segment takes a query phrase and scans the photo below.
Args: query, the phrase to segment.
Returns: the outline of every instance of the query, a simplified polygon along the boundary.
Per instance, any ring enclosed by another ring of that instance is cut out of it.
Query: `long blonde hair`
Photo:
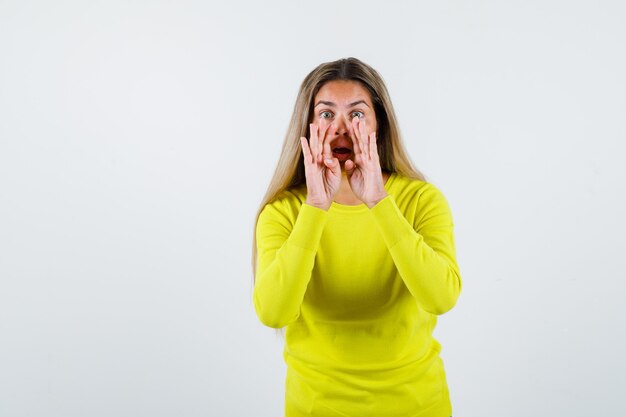
[[[390,173],[394,172],[410,178],[426,181],[424,175],[414,167],[404,147],[389,94],[382,78],[373,68],[359,60],[351,57],[321,64],[308,74],[301,84],[291,119],[283,144],[282,149],[273,177],[257,212],[254,224],[252,257],[253,283],[256,277],[257,250],[256,243],[256,227],[260,213],[266,205],[287,189],[296,187],[306,183],[303,158],[299,137],[310,137],[309,125],[313,117],[313,101],[320,88],[327,82],[335,80],[357,81],[369,92],[376,116],[377,128],[377,146],[382,171]]]

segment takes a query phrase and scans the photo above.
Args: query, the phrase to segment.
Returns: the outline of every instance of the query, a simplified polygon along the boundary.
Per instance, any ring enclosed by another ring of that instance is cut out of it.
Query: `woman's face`
[[[369,92],[358,81],[336,80],[325,83],[314,97],[313,119],[311,123],[318,125],[321,129],[332,124],[326,135],[326,141],[329,141],[333,154],[342,164],[349,159],[354,160],[353,145],[352,138],[354,134],[352,126],[353,118],[358,117],[360,123],[365,123],[367,134],[377,131],[376,116]]]

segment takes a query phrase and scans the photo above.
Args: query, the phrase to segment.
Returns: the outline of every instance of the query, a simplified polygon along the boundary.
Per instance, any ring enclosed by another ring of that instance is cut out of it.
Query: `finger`
[[[324,162],[326,166],[333,174],[339,176],[341,173],[341,168],[339,162],[337,158],[331,158],[333,157],[329,158],[324,158]]]
[[[333,165],[331,169],[331,170],[336,176],[340,177],[341,175],[341,166],[339,162],[338,158],[333,158]]]
[[[350,178],[356,167],[355,163],[351,160],[346,160],[344,166],[348,178]]]
[[[351,139],[353,143],[353,151],[356,157],[361,151],[358,139],[356,136],[356,129],[353,127],[355,126],[354,122],[351,122],[349,126],[350,130],[349,134]]]
[[[354,154],[354,158],[352,163],[355,169],[362,165],[365,156],[364,151],[362,147],[361,142],[358,138],[359,132],[358,134],[358,129],[353,128],[356,126],[356,122],[350,125],[351,127],[351,137],[353,141]]]
[[[317,126],[317,146],[315,150],[314,156],[317,162],[320,163],[323,161],[323,143],[326,133],[328,126]]]
[[[307,165],[311,163],[311,154],[309,146],[305,137],[300,138],[302,150],[305,165]]]
[[[354,117],[351,121],[351,127],[353,132],[356,139],[360,142],[360,132],[358,127],[358,123],[359,123],[358,117]]]
[[[363,137],[362,127],[361,129],[362,121],[356,117],[355,118],[353,125],[356,135],[357,139],[359,143],[360,154],[364,156],[363,157],[367,158],[368,154],[369,154],[367,146],[367,139]]]
[[[377,144],[376,139],[376,132],[372,132],[369,136],[369,148],[370,158],[376,160],[378,160]]]
[[[319,149],[321,145],[321,140],[320,133],[321,130],[319,125],[315,125],[315,144],[315,148],[311,150],[312,152],[313,161],[317,163],[319,162]]]
[[[332,152],[330,146],[330,136],[332,135],[327,135],[326,133],[329,129],[331,132],[335,129],[334,128],[333,124],[330,124],[325,132],[323,142],[323,157],[332,159]]]
[[[312,158],[312,162],[319,162],[318,159],[319,135],[319,126],[315,124],[311,124],[311,134],[310,149]]]
[[[371,158],[369,142],[369,137],[367,133],[366,126],[366,121],[364,120],[359,120],[359,126],[358,124],[360,135],[361,141],[361,145],[364,151],[365,155],[368,159]]]
[[[328,136],[330,136],[326,134],[329,132],[331,124],[329,124],[322,128],[322,130],[319,135],[319,140],[320,138],[318,153],[320,162],[323,158],[327,157],[326,156],[326,144]],[[330,157],[332,158],[332,154]]]

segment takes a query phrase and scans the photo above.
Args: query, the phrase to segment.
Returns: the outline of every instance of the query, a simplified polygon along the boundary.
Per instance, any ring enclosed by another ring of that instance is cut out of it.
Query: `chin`
[[[340,165],[340,166],[343,170],[345,167],[345,163],[349,160],[351,161],[351,159],[348,159],[345,161],[339,161]]]

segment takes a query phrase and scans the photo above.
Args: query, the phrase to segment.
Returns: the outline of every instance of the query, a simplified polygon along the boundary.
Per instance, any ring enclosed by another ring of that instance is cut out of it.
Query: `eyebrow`
[[[321,104],[328,105],[326,106],[334,107],[336,106],[335,103],[328,101],[323,101],[321,100],[317,102],[314,107],[316,107]],[[353,107],[359,104],[364,104],[368,107],[370,106],[363,100],[359,100],[349,104],[349,107]]]

